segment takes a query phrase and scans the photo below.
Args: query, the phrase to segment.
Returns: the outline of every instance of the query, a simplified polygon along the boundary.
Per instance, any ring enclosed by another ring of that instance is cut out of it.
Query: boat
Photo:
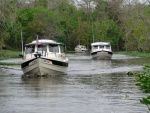
[[[111,59],[111,58],[113,54],[110,43],[108,42],[95,42],[91,44],[91,55],[93,59]]]
[[[23,61],[21,65],[21,69],[23,70],[24,74],[33,75],[43,76],[48,75],[57,75],[66,73],[69,61],[70,60],[66,57],[65,50],[65,45],[62,43],[57,42],[53,40],[43,39],[39,40],[35,40],[30,43],[26,44],[25,45],[25,49],[22,56],[23,57]]]
[[[84,53],[88,51],[89,50],[85,47],[87,46],[81,45],[77,45],[75,48],[75,52],[78,53]]]

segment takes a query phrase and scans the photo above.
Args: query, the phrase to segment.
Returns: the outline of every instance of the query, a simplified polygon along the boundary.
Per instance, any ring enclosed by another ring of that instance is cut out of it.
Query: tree
[[[146,51],[150,51],[149,47],[149,43],[150,39],[149,38],[149,34],[148,29],[150,29],[149,24],[150,23],[148,15],[150,10],[148,6],[140,3],[133,3],[135,4],[131,3],[133,4],[132,8],[130,5],[128,6],[126,11],[124,15],[125,16],[124,18],[124,22],[123,26],[125,34],[124,40],[125,38],[125,44],[126,50],[131,51],[129,50]]]
[[[5,0],[7,1],[0,1],[0,29],[1,27],[0,32],[0,42],[1,46],[0,48],[1,50],[3,46],[6,46],[6,42],[8,42],[11,37],[12,29],[14,29],[14,26],[13,26],[16,20],[15,21],[16,17],[16,10],[15,5],[13,1]]]

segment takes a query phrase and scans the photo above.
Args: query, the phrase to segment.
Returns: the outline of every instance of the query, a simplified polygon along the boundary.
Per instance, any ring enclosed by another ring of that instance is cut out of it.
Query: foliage
[[[150,111],[150,96],[149,96],[145,98],[142,98],[140,101],[141,103],[146,105],[147,106],[149,111]]]
[[[137,84],[136,85],[140,87],[140,89],[144,91],[146,93],[150,93],[150,65],[145,65],[144,67],[144,71],[141,73],[137,74],[137,79],[136,80]]]
[[[128,75],[136,75],[137,79],[136,77],[136,84],[142,91],[146,93],[150,93],[150,65],[145,65],[143,69],[145,70],[140,73],[136,73],[128,72]],[[150,112],[150,96],[145,97],[147,98],[142,98],[140,101],[141,103],[147,105],[147,106]]]
[[[1,48],[6,47],[6,43],[5,43],[7,40],[8,42],[11,37],[11,30],[14,29],[13,23],[14,25],[15,21],[16,16],[15,18],[16,9],[15,6],[12,1],[0,1],[0,49],[3,49]]]
[[[0,2],[0,50],[6,47],[16,49],[21,48],[20,33],[23,33],[24,42],[27,43],[35,39],[37,34],[41,38],[45,38],[52,39],[63,42],[67,45],[67,49],[72,51],[76,45],[80,43],[90,47],[90,45],[93,41],[109,41],[112,45],[113,49],[117,50],[126,48],[126,50],[131,51],[150,52],[150,37],[149,39],[150,20],[149,16],[150,8],[148,4],[141,3],[137,2],[131,4],[133,5],[128,5],[128,3],[124,4],[125,0],[118,0],[114,1],[110,0],[106,1],[107,0],[83,0],[83,2],[79,3],[80,5],[75,4],[74,0],[39,0],[31,1],[27,4],[24,0],[19,1],[17,0],[4,0]]]
[[[124,14],[126,17],[125,16],[123,26],[125,34],[124,37],[126,50],[131,51],[137,51],[141,52],[146,51],[150,51],[150,47],[149,42],[150,44],[149,35],[150,35],[148,31],[149,31],[150,27],[149,24],[150,26],[150,21],[147,19],[150,19],[148,16],[147,16],[150,10],[150,7],[149,6],[137,3],[136,3],[134,7],[130,9],[129,8],[127,14]]]
[[[150,53],[149,52],[145,52],[131,51],[119,51],[121,52],[116,52],[116,53],[128,55],[133,56],[135,56],[138,57],[136,56],[141,57],[150,57]]]
[[[20,51],[16,51],[6,50],[0,50],[0,60],[12,58],[18,58],[20,56],[18,55],[22,53]]]

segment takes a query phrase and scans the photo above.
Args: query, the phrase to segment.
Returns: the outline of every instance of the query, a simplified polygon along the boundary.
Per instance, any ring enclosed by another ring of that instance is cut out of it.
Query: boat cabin
[[[87,48],[83,45],[78,45],[74,48],[86,49]]]
[[[46,57],[60,55],[65,53],[65,45],[63,43],[59,43],[52,40],[38,40],[38,45],[36,41],[34,41],[31,43],[25,45],[25,53],[24,51],[25,56],[29,58],[30,57],[34,57],[36,53],[37,54],[41,54],[39,55],[44,56]]]
[[[97,43],[93,43],[91,44],[92,48],[92,52],[93,51],[101,50],[99,51],[103,50],[107,50],[110,51],[111,49],[111,45],[109,43],[105,42],[95,42]]]
[[[86,52],[87,50],[86,46],[82,45],[77,45],[75,48],[75,52]]]

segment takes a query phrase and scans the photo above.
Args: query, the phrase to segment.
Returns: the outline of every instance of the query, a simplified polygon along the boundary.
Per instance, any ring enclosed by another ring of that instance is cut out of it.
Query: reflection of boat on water
[[[111,59],[113,52],[112,52],[110,43],[106,42],[94,42],[96,43],[92,43],[91,46],[92,47],[91,51],[91,55],[93,59]]]
[[[25,45],[25,49],[23,57],[24,60],[22,64],[21,65],[22,71],[23,69],[24,74],[29,74],[42,76],[45,75],[56,75],[64,73],[66,73],[69,61],[64,52],[65,50],[65,45],[63,43],[59,43],[55,41],[51,40],[44,39],[40,40],[32,41],[33,42]]]
[[[75,48],[75,52],[80,53],[87,52],[87,50],[86,46],[82,45],[77,45]]]

